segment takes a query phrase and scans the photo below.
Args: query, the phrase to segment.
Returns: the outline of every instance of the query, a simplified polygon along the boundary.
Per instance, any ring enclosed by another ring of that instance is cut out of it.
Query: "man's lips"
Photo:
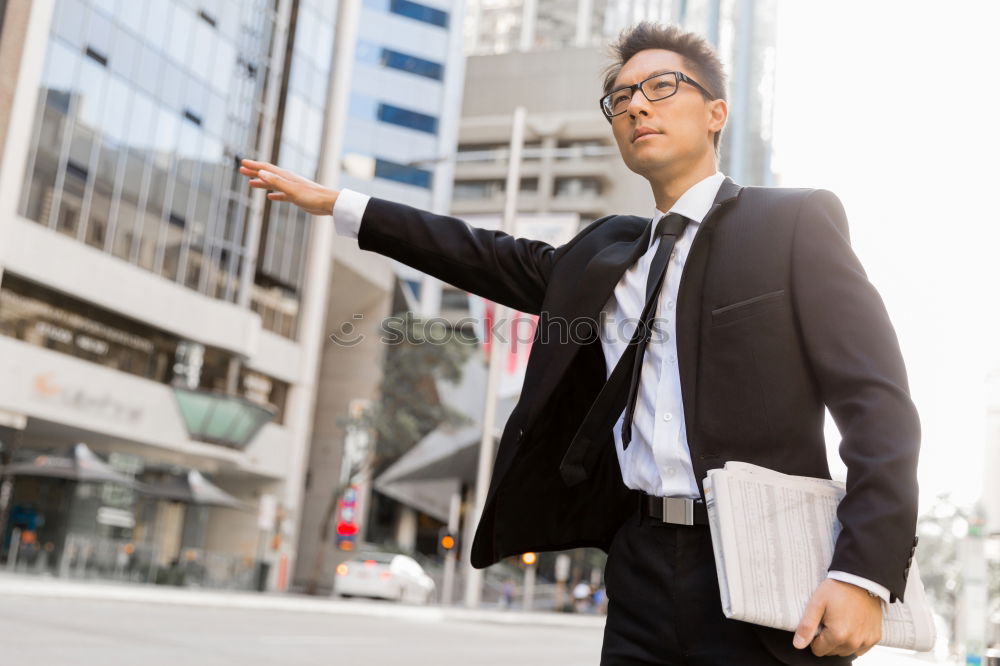
[[[633,134],[633,142],[634,142],[645,136],[656,134],[660,133],[649,128],[638,128]]]

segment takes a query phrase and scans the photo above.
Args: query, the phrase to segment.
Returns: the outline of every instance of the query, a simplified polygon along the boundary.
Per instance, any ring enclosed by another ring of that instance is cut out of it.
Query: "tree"
[[[349,485],[360,476],[379,473],[436,428],[442,425],[460,426],[472,421],[468,417],[440,401],[436,387],[436,379],[457,383],[461,380],[463,366],[476,348],[475,339],[466,337],[438,319],[425,321],[415,317],[408,311],[384,319],[381,327],[400,343],[390,345],[387,351],[378,399],[357,417],[345,416],[337,418],[337,423],[347,432],[354,428],[370,433],[371,444],[366,455],[359,457],[347,472],[346,482],[335,487],[331,493],[323,519],[320,524],[320,547],[306,592],[315,595],[323,571],[331,537],[331,528],[339,500]]]

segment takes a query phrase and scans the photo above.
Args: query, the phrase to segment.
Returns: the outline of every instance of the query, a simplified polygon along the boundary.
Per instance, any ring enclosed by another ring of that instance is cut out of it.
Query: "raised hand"
[[[240,174],[250,177],[249,186],[271,190],[267,194],[267,198],[273,201],[287,201],[314,215],[331,215],[339,191],[330,189],[295,173],[267,162],[246,159],[241,159]]]

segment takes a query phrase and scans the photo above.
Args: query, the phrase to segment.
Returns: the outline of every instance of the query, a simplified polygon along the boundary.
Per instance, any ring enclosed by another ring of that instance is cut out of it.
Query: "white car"
[[[424,571],[418,562],[411,557],[401,554],[374,552],[362,552],[355,558],[337,565],[333,589],[333,595],[337,597],[371,597],[422,604],[431,603],[435,589],[435,583]]]

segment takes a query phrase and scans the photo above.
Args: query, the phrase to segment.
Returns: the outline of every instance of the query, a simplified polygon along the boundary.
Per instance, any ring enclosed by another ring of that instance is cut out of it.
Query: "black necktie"
[[[660,237],[659,244],[650,265],[646,286],[646,301],[636,333],[639,337],[637,341],[635,335],[629,344],[635,346],[631,370],[631,380],[623,419],[622,434],[623,449],[628,448],[631,438],[632,415],[634,411],[645,348],[652,334],[652,322],[669,259],[676,241],[684,230],[690,219],[676,213],[671,213],[660,219],[656,232]]]
[[[660,218],[654,233],[660,235],[660,241],[650,265],[646,288],[646,301],[634,334],[604,386],[581,423],[560,464],[560,472],[565,483],[570,486],[580,483],[588,477],[588,470],[594,463],[600,451],[593,441],[603,442],[605,433],[609,430],[622,412],[623,403],[627,404],[626,411],[626,420],[623,424],[623,448],[627,448],[631,435],[631,415],[637,393],[642,354],[651,333],[650,323],[656,310],[656,305],[670,255],[676,241],[690,220],[680,214],[672,213]],[[625,393],[626,383],[631,380],[628,393]]]

